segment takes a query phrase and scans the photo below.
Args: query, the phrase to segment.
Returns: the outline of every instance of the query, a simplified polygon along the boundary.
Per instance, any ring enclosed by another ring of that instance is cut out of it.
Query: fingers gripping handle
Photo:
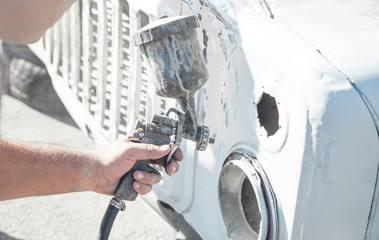
[[[138,195],[138,194],[134,189],[132,185],[134,181],[133,174],[136,170],[138,170],[146,172],[154,172],[159,173],[155,169],[150,166],[149,167],[150,160],[141,160],[136,162],[136,163],[131,170],[124,175],[120,180],[118,186],[115,191],[115,198],[117,198],[129,201],[134,201]]]
[[[184,115],[175,109],[170,109],[166,114],[166,116],[154,115],[152,122],[138,122],[132,139],[130,140],[136,143],[146,143],[158,145],[171,144],[171,150],[169,154],[160,159],[153,161],[165,167],[181,143],[184,120]],[[132,185],[134,181],[133,173],[137,170],[148,172],[154,172],[158,174],[160,173],[149,165],[151,160],[140,160],[135,163],[132,169],[121,178],[117,188],[116,189],[114,194],[116,199],[121,199],[130,201],[134,201],[139,194],[134,189]],[[178,116],[178,122],[168,116],[171,112]]]

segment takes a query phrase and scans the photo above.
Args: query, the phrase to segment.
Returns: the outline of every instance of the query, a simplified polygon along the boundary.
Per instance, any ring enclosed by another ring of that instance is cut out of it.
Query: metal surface
[[[126,207],[125,203],[122,199],[118,199],[112,198],[109,204],[122,211],[125,211]]]
[[[209,127],[205,126],[201,126],[200,135],[199,139],[196,144],[196,149],[200,151],[205,151],[209,143],[213,144],[215,141],[212,137],[211,139],[210,136]]]
[[[184,33],[189,31],[200,26],[196,16],[182,16],[170,17],[169,19],[167,15],[161,17],[156,21],[148,26],[146,26],[139,30],[134,37],[134,41],[137,46],[162,39],[168,36],[180,33]]]
[[[205,84],[208,79],[208,73],[199,42],[194,28],[199,26],[196,16],[188,16],[184,17],[174,17],[161,19],[144,27],[135,34],[135,39],[143,39],[139,45],[142,53],[145,56],[151,68],[151,71],[155,77],[154,82],[157,94],[164,97],[179,99],[188,95],[192,95]],[[153,34],[152,37],[146,40],[143,36],[147,33]]]
[[[185,120],[185,115],[175,109],[169,109],[165,116],[154,115],[152,122],[137,122],[136,130],[133,134],[133,138],[131,138],[132,141],[137,142],[151,143],[157,145],[170,144],[171,146],[169,154],[162,159],[164,160],[155,160],[164,162],[160,164],[164,167],[168,164],[172,157],[174,153],[179,147],[181,143],[182,139],[183,131],[183,127]],[[173,117],[169,117],[170,113],[175,113],[176,121]]]

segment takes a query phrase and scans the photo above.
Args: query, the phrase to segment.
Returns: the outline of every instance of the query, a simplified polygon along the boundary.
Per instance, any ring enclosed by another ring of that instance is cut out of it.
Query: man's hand
[[[94,150],[94,159],[98,164],[98,171],[97,180],[94,191],[100,193],[112,195],[116,188],[120,178],[133,167],[136,161],[150,159],[158,159],[168,154],[170,150],[169,145],[158,146],[150,144],[140,143],[133,143],[126,137],[120,139],[101,149]],[[144,195],[151,191],[152,185],[158,183],[161,179],[160,174],[137,171],[132,175],[136,181],[133,184],[134,189],[140,194]],[[174,153],[173,158],[167,166],[166,169],[168,174],[172,174],[178,171],[179,167],[178,161],[183,161],[183,155],[180,149]]]
[[[106,147],[90,151],[43,144],[36,144],[0,139],[0,200],[12,199],[23,197],[47,195],[83,191],[94,191],[110,195],[113,194],[120,178],[131,169],[137,160],[154,159],[160,158],[169,153],[169,146],[157,146],[149,144],[137,143],[133,143],[125,137],[112,143]],[[137,181],[133,183],[134,189],[140,194],[147,194],[151,189],[151,185],[155,184],[161,180],[161,176],[159,174],[136,171],[133,176]],[[169,174],[175,173],[179,167],[178,161],[183,160],[183,154],[179,149],[174,155],[170,163],[166,169]]]

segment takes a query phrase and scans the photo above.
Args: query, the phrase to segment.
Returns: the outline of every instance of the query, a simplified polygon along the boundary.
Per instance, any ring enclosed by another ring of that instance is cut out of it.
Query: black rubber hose
[[[109,236],[111,230],[115,219],[119,211],[119,209],[114,206],[113,205],[109,204],[104,215],[102,220],[98,237],[98,240],[107,240]]]

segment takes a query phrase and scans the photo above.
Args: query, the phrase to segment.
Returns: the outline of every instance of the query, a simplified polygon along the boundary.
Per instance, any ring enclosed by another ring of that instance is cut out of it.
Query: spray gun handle
[[[134,189],[132,185],[134,181],[133,174],[134,172],[138,170],[146,172],[154,172],[158,174],[159,174],[157,170],[149,166],[150,162],[150,160],[140,160],[135,163],[135,164],[131,170],[129,171],[121,178],[114,194],[116,199],[121,199],[129,201],[133,201],[137,198],[138,194]]]
[[[169,154],[158,160],[153,160],[155,163],[159,163],[165,168],[171,159],[174,153],[179,147],[182,137],[182,133],[184,121],[184,115],[175,109],[170,109],[166,114],[166,116],[154,115],[152,122],[144,122],[138,121],[133,136],[130,140],[137,143],[148,143],[158,145],[171,144],[171,149]],[[131,170],[122,177],[115,191],[115,199],[121,199],[130,201],[134,201],[138,195],[132,186],[134,181],[133,174],[136,170],[159,173],[158,171],[149,165],[151,160],[138,160]],[[177,121],[167,115],[174,112],[178,117],[178,121]]]

